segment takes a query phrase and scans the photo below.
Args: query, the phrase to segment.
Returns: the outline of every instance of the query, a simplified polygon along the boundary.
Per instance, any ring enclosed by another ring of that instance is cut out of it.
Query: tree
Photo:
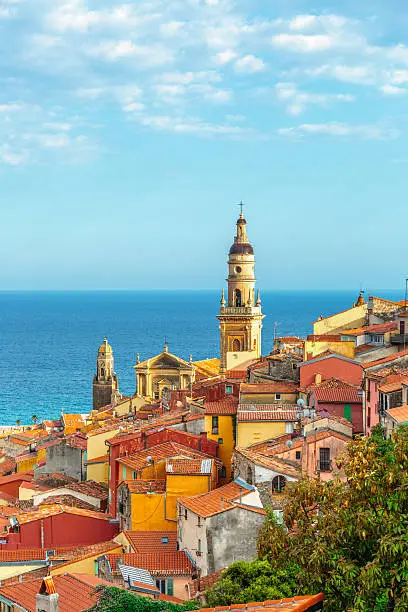
[[[176,604],[161,600],[155,600],[139,596],[129,591],[115,587],[98,586],[95,591],[98,596],[98,601],[87,612],[185,612],[188,610],[195,610],[199,607],[195,601],[190,601],[183,604]]]
[[[37,424],[38,418],[36,414],[33,414],[32,417],[32,422],[35,426],[36,422]]]
[[[205,593],[207,604],[211,607],[242,603],[254,602],[289,597],[297,592],[296,577],[300,569],[295,563],[286,563],[280,567],[265,560],[259,560],[251,562],[238,561],[232,564],[221,576],[220,580]]]
[[[358,612],[407,611],[408,604],[408,428],[398,428],[392,439],[385,440],[382,428],[376,428],[371,438],[360,438],[350,443],[339,465],[344,470],[346,481],[335,480],[326,482],[304,479],[287,488],[288,500],[284,510],[284,521],[286,529],[267,518],[259,539],[259,554],[277,563],[295,561],[302,567],[298,577],[300,588],[307,587],[310,592],[325,592],[327,600],[325,607],[332,612],[344,612],[352,610]]]
[[[17,419],[16,422],[16,426],[19,427],[21,426],[21,419]]]

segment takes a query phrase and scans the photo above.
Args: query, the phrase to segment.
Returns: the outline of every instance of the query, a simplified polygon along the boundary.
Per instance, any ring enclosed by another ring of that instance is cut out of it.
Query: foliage
[[[280,567],[270,563],[265,559],[251,562],[238,561],[232,564],[221,576],[220,580],[206,592],[206,600],[208,605],[212,607],[266,600],[292,596],[297,591],[296,578],[300,568],[295,563],[286,563]]]
[[[259,538],[259,554],[278,564],[294,560],[300,565],[299,586],[313,593],[323,591],[327,599],[326,608],[332,612],[344,612],[352,610],[358,612],[407,611],[408,604],[408,428],[398,428],[392,439],[385,440],[383,429],[376,427],[371,438],[360,438],[350,443],[338,467],[344,469],[345,481],[338,479],[327,482],[305,479],[287,487],[288,501],[284,510],[285,530],[268,516]]]
[[[21,423],[21,419],[17,419],[16,422],[17,427],[20,427]]]
[[[184,604],[176,604],[161,600],[154,600],[149,598],[134,594],[128,590],[115,587],[98,586],[95,591],[98,596],[98,601],[87,612],[183,612],[190,610],[194,610],[199,607],[193,600]]]
[[[33,414],[32,417],[32,422],[35,426],[36,422],[37,424],[38,418],[36,414]]]

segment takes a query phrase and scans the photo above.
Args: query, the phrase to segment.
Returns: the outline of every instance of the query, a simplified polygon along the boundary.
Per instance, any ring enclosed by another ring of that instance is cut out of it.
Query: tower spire
[[[239,204],[238,204],[240,207],[240,217],[242,220],[243,216],[243,206],[245,205],[242,200],[241,200]]]

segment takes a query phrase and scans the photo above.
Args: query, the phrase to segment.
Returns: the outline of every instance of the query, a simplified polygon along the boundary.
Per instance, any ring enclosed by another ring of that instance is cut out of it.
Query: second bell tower
[[[229,251],[228,268],[228,290],[227,301],[223,289],[222,294],[220,312],[217,317],[220,322],[220,372],[223,376],[230,369],[235,368],[261,356],[261,332],[263,315],[261,309],[260,292],[255,296],[255,260],[253,248],[246,233],[246,223],[241,207],[241,212],[236,224],[237,228],[234,242]]]

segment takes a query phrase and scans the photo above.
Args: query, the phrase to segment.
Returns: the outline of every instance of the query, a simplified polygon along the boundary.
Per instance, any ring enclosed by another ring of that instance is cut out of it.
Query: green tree
[[[211,607],[242,603],[253,602],[292,596],[297,592],[296,578],[300,568],[294,563],[285,563],[280,567],[270,563],[266,560],[258,560],[251,562],[239,561],[232,564],[221,576],[220,580],[206,592],[206,601]]]
[[[36,414],[33,414],[32,417],[32,422],[35,426],[36,422],[37,424],[38,418]]]
[[[337,480],[326,482],[305,479],[287,488],[288,500],[284,510],[285,529],[268,517],[259,537],[259,554],[277,563],[293,560],[302,567],[298,577],[300,589],[305,587],[312,593],[324,591],[327,599],[326,608],[332,612],[380,612],[385,611],[406,612],[408,606],[408,428],[399,428],[391,439],[385,440],[382,428],[376,428],[371,438],[359,438],[348,445],[347,451],[339,465],[344,470],[346,481]]]
[[[16,422],[17,427],[20,427],[21,425],[21,419],[17,419]]]
[[[180,605],[161,600],[155,600],[147,598],[134,594],[127,590],[111,587],[99,586],[95,592],[98,596],[98,601],[87,612],[184,612],[190,610],[194,610],[199,607],[196,602],[192,601]]]

